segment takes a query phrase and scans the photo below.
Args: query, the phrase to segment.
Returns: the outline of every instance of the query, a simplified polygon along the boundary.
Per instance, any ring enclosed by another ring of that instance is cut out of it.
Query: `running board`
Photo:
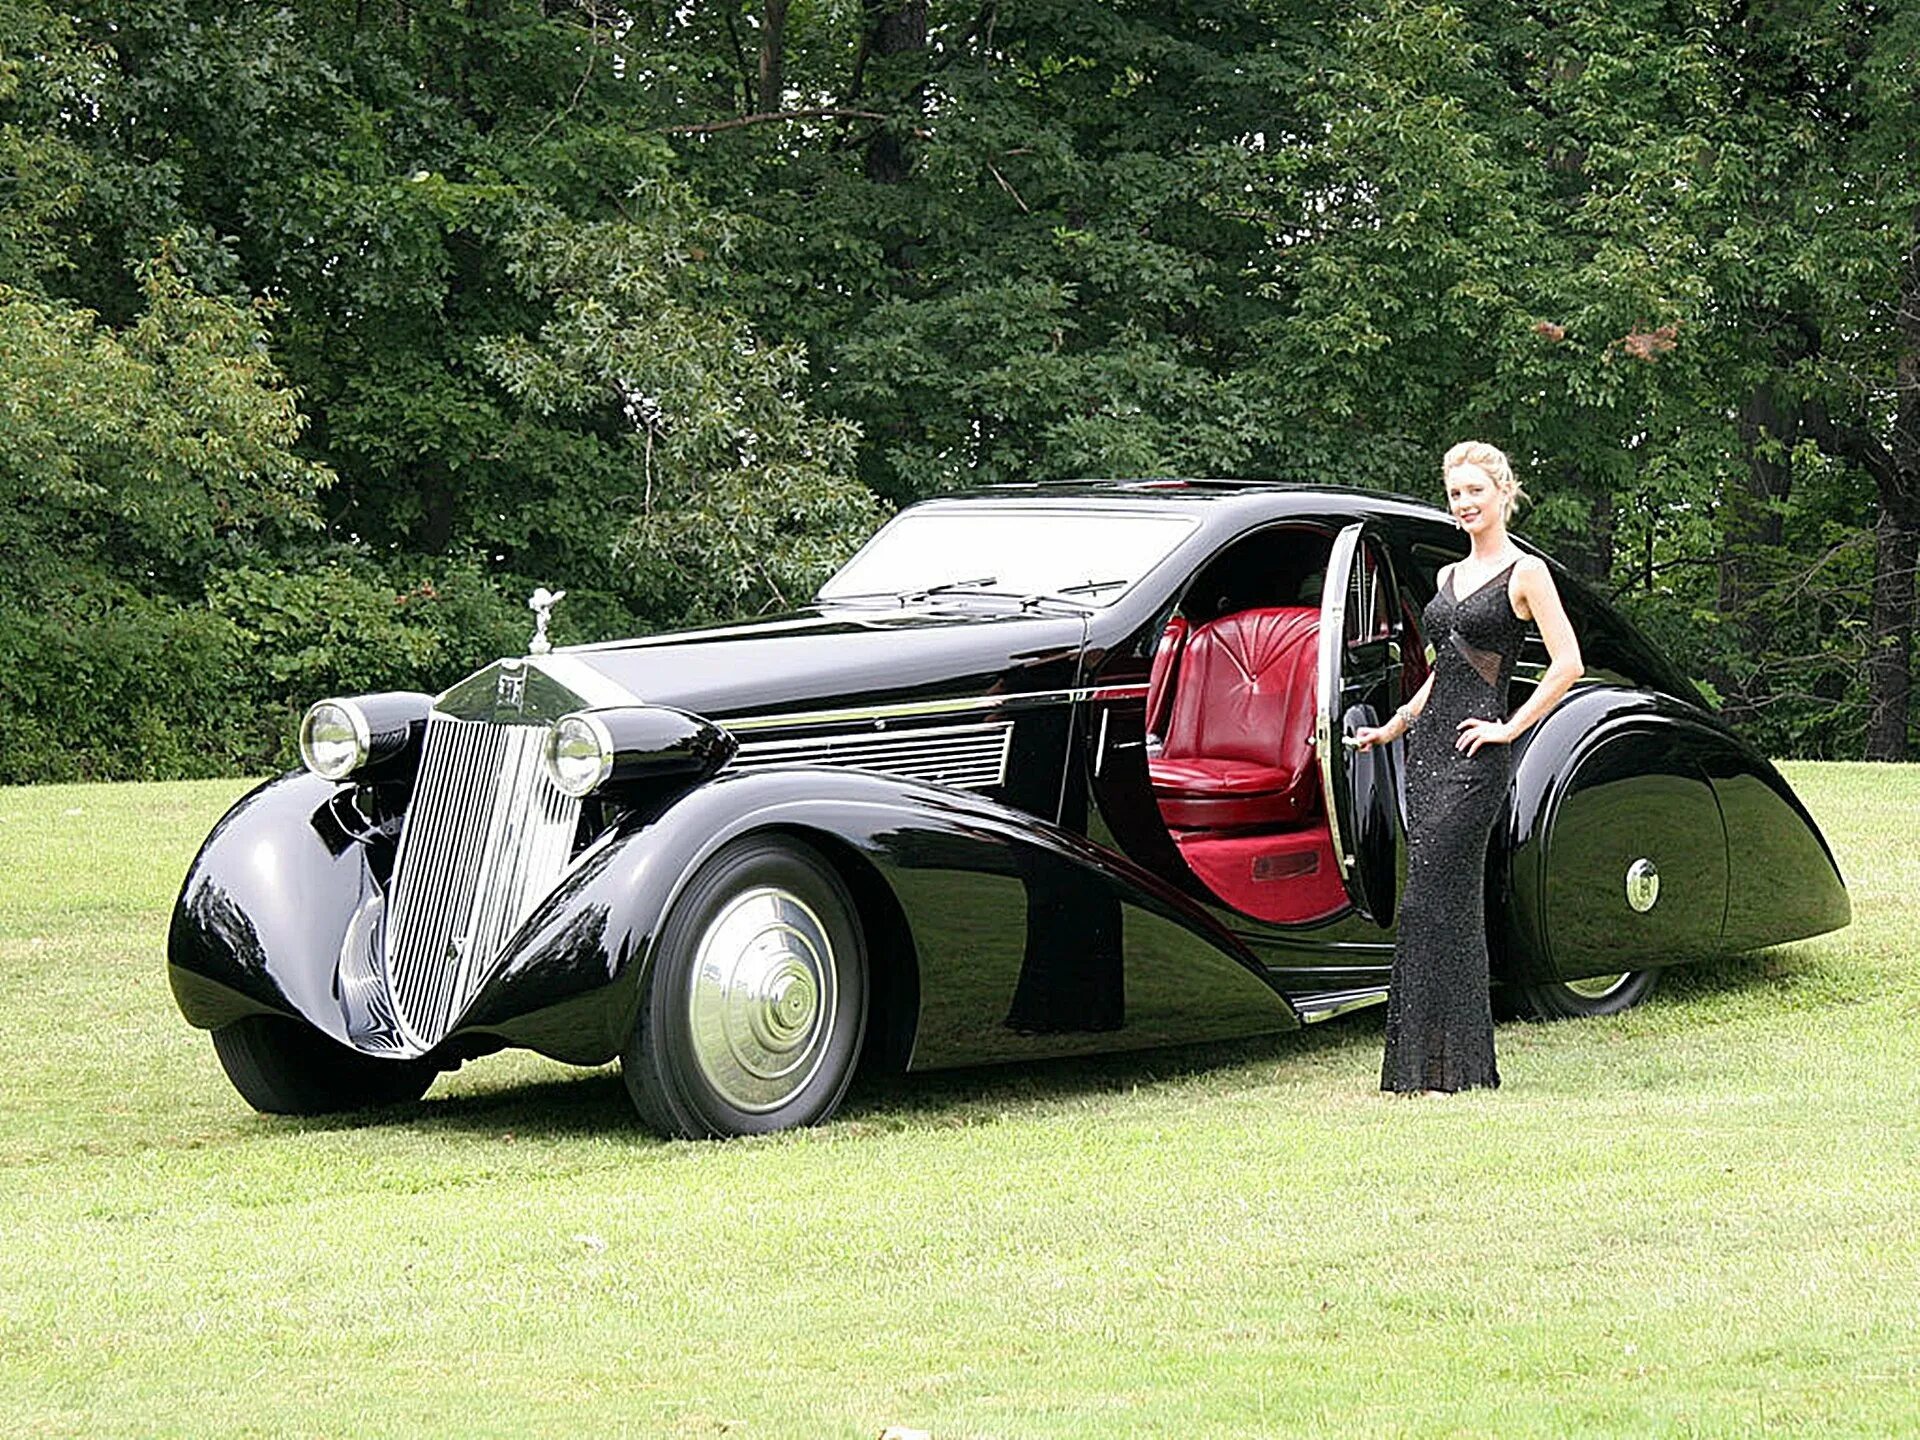
[[[1387,987],[1381,986],[1339,991],[1322,992],[1288,996],[1303,1022],[1310,1023],[1326,1020],[1353,1010],[1384,1001],[1387,997]]]

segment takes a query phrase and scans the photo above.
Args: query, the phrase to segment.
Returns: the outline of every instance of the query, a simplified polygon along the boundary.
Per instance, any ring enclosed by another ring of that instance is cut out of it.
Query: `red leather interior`
[[[1181,656],[1161,754],[1148,763],[1162,818],[1175,830],[1239,830],[1297,824],[1316,812],[1319,785],[1312,747],[1319,612],[1310,606],[1243,610],[1192,629]]]
[[[1146,703],[1147,709],[1146,730],[1149,735],[1159,736],[1164,734],[1172,695],[1171,681],[1175,675],[1180,654],[1188,637],[1190,626],[1185,616],[1175,615],[1169,619],[1158,644],[1151,664]]]

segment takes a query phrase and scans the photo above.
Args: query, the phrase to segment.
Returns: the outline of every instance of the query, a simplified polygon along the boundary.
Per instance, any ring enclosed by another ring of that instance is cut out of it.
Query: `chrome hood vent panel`
[[[1005,783],[1012,731],[1010,721],[952,724],[899,732],[871,731],[776,739],[755,739],[750,732],[742,737],[730,769],[747,770],[794,764],[826,764],[868,769],[901,777],[979,791]]]

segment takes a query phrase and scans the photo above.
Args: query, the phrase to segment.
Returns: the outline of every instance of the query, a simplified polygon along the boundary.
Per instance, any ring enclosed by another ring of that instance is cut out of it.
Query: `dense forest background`
[[[324,692],[442,685],[525,639],[534,584],[566,586],[556,637],[584,640],[794,604],[888,509],[934,491],[1011,479],[1158,474],[1302,477],[1437,495],[1437,456],[1464,435],[1505,445],[1538,500],[1521,527],[1628,608],[1775,755],[1900,759],[1909,755],[1920,464],[1920,2],[1545,0],[1522,3],[1062,0],[291,0],[6,0],[0,34],[0,782],[256,771],[283,759],[298,710]]]

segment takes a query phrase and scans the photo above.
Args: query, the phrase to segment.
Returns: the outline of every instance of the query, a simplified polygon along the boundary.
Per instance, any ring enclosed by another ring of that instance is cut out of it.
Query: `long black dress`
[[[1456,1090],[1499,1086],[1493,1043],[1484,894],[1485,862],[1490,831],[1503,803],[1511,766],[1509,745],[1485,743],[1470,757],[1456,748],[1459,723],[1471,716],[1497,723],[1507,718],[1507,687],[1526,630],[1507,596],[1512,563],[1460,600],[1455,596],[1451,574],[1424,612],[1424,629],[1434,643],[1433,683],[1423,712],[1406,741],[1408,865],[1390,984],[1381,1088],[1389,1091]]]

